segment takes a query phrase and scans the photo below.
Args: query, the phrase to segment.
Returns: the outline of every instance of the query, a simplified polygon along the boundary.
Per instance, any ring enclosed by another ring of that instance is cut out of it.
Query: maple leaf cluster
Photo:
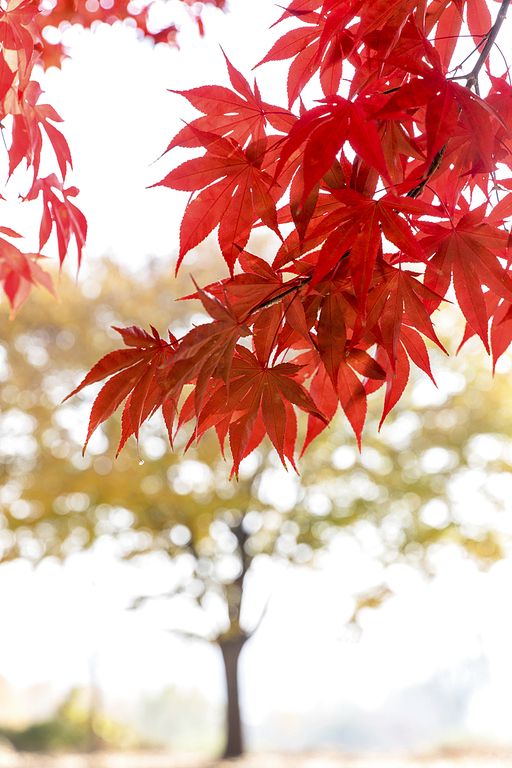
[[[512,211],[512,90],[507,73],[498,77],[490,71],[489,54],[509,2],[505,0],[495,23],[484,0],[292,0],[278,21],[288,27],[259,64],[289,59],[286,107],[270,105],[227,59],[231,88],[209,85],[180,92],[202,115],[181,130],[168,146],[205,150],[202,155],[178,165],[159,184],[190,194],[181,225],[178,263],[218,227],[218,242],[230,276],[193,293],[212,320],[168,341],[134,328],[120,330],[128,347],[103,357],[75,391],[111,375],[94,403],[87,439],[126,397],[121,445],[161,406],[172,441],[175,428],[194,420],[193,439],[214,428],[222,447],[228,439],[236,475],[242,460],[268,435],[284,464],[295,466],[298,409],[309,414],[303,450],[329,423],[340,405],[360,442],[370,393],[384,386],[383,420],[401,396],[408,380],[411,361],[432,378],[425,338],[442,348],[431,318],[451,288],[467,323],[465,338],[477,334],[496,361],[512,341],[512,256],[510,236],[503,224]],[[280,239],[272,264],[247,251],[250,235],[257,227],[267,227]],[[474,42],[476,64],[466,76],[454,58],[466,23]],[[319,99],[308,109],[303,102],[303,90],[314,78],[320,85]],[[479,94],[479,78],[485,66],[486,95]]]
[[[164,43],[177,47],[178,26],[174,23],[157,30],[151,25],[151,10],[155,0],[140,2],[133,0],[52,0],[48,2],[41,0],[41,12],[35,20],[42,35],[43,44],[41,60],[45,68],[52,66],[60,67],[62,60],[68,55],[61,41],[50,43],[45,32],[47,28],[63,31],[70,25],[78,24],[85,28],[89,28],[95,23],[101,22],[111,25],[116,22],[128,20],[143,36],[152,40],[156,43]],[[195,0],[181,0],[191,20],[197,27],[201,36],[205,35],[202,16],[203,5],[212,5],[224,11],[227,0],[204,0],[200,3]]]
[[[177,28],[173,25],[155,33],[147,24],[153,2],[139,6],[127,0],[59,0],[55,2],[46,0],[7,0],[0,6],[0,127],[5,137],[9,135],[7,182],[22,163],[26,163],[31,176],[29,190],[20,198],[24,201],[40,200],[39,252],[46,245],[53,231],[56,237],[59,260],[61,265],[72,242],[76,245],[79,266],[87,232],[86,219],[74,201],[79,191],[74,185],[66,185],[67,172],[72,168],[71,154],[65,137],[55,124],[63,121],[51,105],[39,103],[43,91],[33,76],[35,64],[59,66],[66,54],[60,43],[50,44],[44,34],[47,27],[60,28],[78,23],[87,28],[97,21],[109,23],[130,18],[135,26],[154,41],[174,45]],[[10,303],[13,316],[27,297],[34,285],[39,284],[55,293],[51,277],[40,267],[41,253],[24,253],[10,241],[22,237],[9,227],[0,226],[0,244],[0,281]],[[55,173],[40,176],[41,151],[45,144],[54,152]],[[203,34],[201,10],[204,3],[181,0]],[[223,10],[226,0],[204,0]]]
[[[31,201],[41,198],[42,210],[39,233],[39,249],[46,244],[53,230],[56,234],[60,264],[64,260],[71,240],[76,242],[79,262],[85,241],[87,228],[85,217],[72,201],[78,192],[77,187],[65,185],[67,171],[72,165],[70,150],[64,136],[55,125],[62,120],[51,105],[38,103],[42,93],[40,86],[32,77],[34,67],[40,57],[41,43],[36,21],[39,10],[37,5],[29,0],[9,0],[0,10],[0,128],[11,137],[8,152],[8,179],[24,160],[31,174],[30,188],[22,200]],[[24,253],[9,241],[21,236],[8,227],[1,226],[0,233],[10,239],[0,238],[0,281],[7,296],[14,314],[29,294],[34,285],[39,284],[54,293],[51,277],[40,267],[41,253]],[[52,148],[59,174],[53,173],[44,177],[40,175],[40,164],[43,141]]]

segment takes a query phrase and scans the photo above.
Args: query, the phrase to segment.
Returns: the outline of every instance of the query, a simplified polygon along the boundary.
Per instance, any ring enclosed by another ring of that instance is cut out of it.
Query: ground
[[[119,752],[101,752],[90,755],[69,754],[56,756],[22,753],[6,750],[0,751],[0,768],[499,768],[512,767],[512,751],[506,752],[482,749],[464,752],[460,751],[442,752],[409,757],[384,755],[368,756],[348,756],[337,753],[313,753],[293,755],[253,753],[241,759],[212,763],[192,755],[179,755],[174,753],[152,752],[125,753]]]

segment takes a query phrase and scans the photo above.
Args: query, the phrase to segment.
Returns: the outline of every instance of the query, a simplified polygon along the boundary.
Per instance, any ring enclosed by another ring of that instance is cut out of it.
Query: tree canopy
[[[411,361],[432,377],[425,338],[441,347],[432,315],[445,300],[455,300],[467,324],[464,339],[476,334],[496,361],[512,341],[509,233],[504,225],[510,213],[510,86],[506,66],[493,50],[510,1],[503,0],[495,15],[483,0],[386,1],[372,0],[293,0],[277,20],[284,32],[256,66],[289,60],[287,80],[288,104],[270,105],[225,55],[231,88],[209,84],[181,93],[201,114],[172,139],[166,151],[181,147],[204,153],[170,171],[159,184],[190,193],[182,221],[178,262],[218,227],[218,243],[230,274],[193,293],[211,320],[181,336],[163,337],[157,329],[120,328],[125,347],[96,364],[79,387],[110,377],[93,406],[87,437],[125,400],[121,446],[155,410],[162,409],[172,444],[175,428],[193,421],[195,440],[214,429],[222,447],[228,440],[235,472],[267,433],[284,464],[296,467],[297,409],[308,413],[308,427],[301,451],[330,423],[340,405],[360,444],[370,393],[384,386],[383,420],[400,399],[409,378]],[[11,0],[1,12],[2,37],[0,91],[3,119],[9,117],[8,178],[25,160],[32,176],[24,201],[41,200],[40,250],[55,231],[60,264],[74,241],[80,259],[86,236],[86,220],[74,201],[79,190],[65,183],[72,156],[51,105],[40,104],[41,88],[32,76],[37,62],[55,63],[64,55],[49,30],[66,24],[127,19],[155,41],[174,42],[174,25],[157,31],[151,23],[152,3],[140,8],[132,3],[90,0],[72,6]],[[53,291],[51,279],[40,267],[40,254],[24,253],[10,241],[19,235],[6,225],[1,229],[2,284],[15,313],[35,283]],[[263,226],[277,238],[272,265],[248,250],[252,233]],[[43,143],[54,153],[54,174],[40,175]],[[201,28],[200,3],[184,3]]]

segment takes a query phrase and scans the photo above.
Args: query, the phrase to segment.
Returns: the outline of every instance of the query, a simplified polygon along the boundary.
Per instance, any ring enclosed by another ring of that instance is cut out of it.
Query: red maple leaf
[[[126,328],[113,328],[120,333],[129,348],[114,351],[109,353],[99,360],[78,386],[66,397],[64,401],[76,394],[89,385],[110,377],[97,396],[92,407],[87,434],[83,449],[84,452],[93,432],[115,412],[121,403],[128,397],[123,414],[123,431],[119,451],[130,435],[134,433],[137,439],[141,423],[168,400],[167,394],[158,388],[155,377],[158,367],[165,363],[172,351],[175,340],[171,335],[171,343],[164,342],[153,327],[153,336],[135,326]]]
[[[311,109],[301,116],[291,129],[286,139],[282,143],[279,162],[274,176],[278,180],[288,161],[303,144],[304,186],[300,202],[302,207],[312,189],[330,169],[343,145],[347,140],[356,153],[388,181],[391,182],[375,124],[366,111],[366,103],[361,99],[353,103],[339,96],[331,96],[322,100],[325,104]]]
[[[27,74],[32,61],[35,42],[38,38],[37,28],[34,21],[39,12],[38,6],[31,0],[9,0],[5,8],[0,11],[0,42],[3,48],[16,52],[17,60],[17,67],[19,71],[20,79],[25,80]]]
[[[65,138],[49,121],[62,122],[61,118],[50,105],[36,105],[42,91],[37,83],[31,81],[24,91],[20,100],[20,113],[13,116],[13,127],[12,142],[9,152],[9,177],[24,157],[33,166],[34,178],[38,176],[42,143],[42,130],[44,130],[53,147],[62,176],[63,181],[66,175],[67,164],[72,167],[71,154]]]
[[[296,416],[292,404],[325,422],[326,418],[303,387],[293,377],[301,369],[298,365],[287,363],[270,366],[260,361],[253,353],[242,347],[237,347],[237,356],[233,361],[229,394],[225,384],[218,387],[203,409],[198,419],[197,432],[198,438],[208,429],[229,416],[229,433],[234,465],[234,471],[237,475],[240,463],[245,456],[258,420],[259,415],[262,419],[264,427],[285,466],[285,457],[294,465],[294,452],[296,436]]]
[[[260,168],[264,155],[258,148],[251,145],[244,151],[236,141],[193,129],[208,151],[203,157],[187,161],[168,174],[158,185],[191,192],[203,190],[188,203],[182,222],[180,233],[180,248],[177,269],[186,253],[205,239],[219,225],[219,245],[231,272],[240,252],[247,244],[253,224],[259,220],[279,235],[275,203],[268,191],[273,179]]]
[[[0,281],[11,306],[11,318],[15,316],[20,307],[28,297],[33,287],[39,284],[45,288],[56,297],[57,296],[51,276],[41,268],[38,261],[43,258],[40,254],[22,252],[11,243],[3,238],[0,238]],[[10,237],[20,237],[17,233],[5,227],[1,227],[0,232]]]
[[[74,187],[65,188],[53,173],[50,177],[35,180],[26,198],[28,200],[35,200],[41,193],[43,200],[43,216],[41,221],[39,237],[41,249],[48,240],[54,225],[57,236],[59,259],[61,264],[65,258],[71,238],[74,237],[77,248],[79,266],[87,234],[87,222],[81,211],[70,201],[69,197],[75,197],[78,193],[78,189]]]
[[[184,385],[195,380],[194,399],[196,414],[200,413],[205,393],[210,379],[215,376],[224,381],[228,392],[230,384],[230,374],[235,346],[241,336],[249,336],[250,332],[246,325],[236,317],[227,299],[225,303],[202,289],[198,289],[198,295],[205,309],[213,319],[214,323],[206,323],[195,327],[182,338],[178,348],[167,366],[161,366],[158,376],[160,384],[174,399],[177,399]]]
[[[218,226],[220,247],[231,274],[186,298],[199,299],[211,318],[163,350],[145,338],[107,384],[110,406],[104,393],[94,412],[94,423],[126,395],[122,443],[160,403],[170,432],[184,386],[193,386],[181,408],[177,427],[195,419],[196,438],[213,428],[222,446],[228,437],[236,474],[242,461],[268,434],[283,463],[294,463],[298,408],[309,414],[304,449],[342,407],[360,443],[368,395],[385,384],[383,420],[398,401],[408,381],[411,361],[433,380],[425,339],[440,346],[432,317],[453,284],[456,300],[467,322],[463,341],[477,333],[489,350],[489,332],[495,362],[512,341],[512,237],[504,228],[512,212],[512,180],[506,178],[512,165],[512,92],[505,76],[495,77],[487,53],[498,32],[503,13],[493,23],[484,0],[354,0],[291,0],[280,19],[291,25],[260,62],[290,61],[287,81],[289,106],[299,100],[299,117],[266,103],[258,90],[226,59],[232,89],[210,84],[182,93],[202,114],[175,137],[168,147],[205,148],[204,155],[179,165],[159,184],[191,194],[182,221],[178,262]],[[261,225],[284,237],[271,264],[244,250],[251,235]],[[450,72],[465,13],[472,38],[483,53],[467,71],[463,62]],[[487,94],[479,95],[478,76],[485,64],[492,86]],[[10,99],[13,89],[8,70],[1,87]],[[319,101],[313,103],[316,74],[320,82]],[[340,88],[342,75],[351,82]]]
[[[185,91],[170,91],[183,96],[199,111],[203,113],[205,117],[198,118],[187,125],[175,136],[167,148],[166,152],[177,146],[189,148],[202,146],[202,142],[196,131],[210,132],[220,136],[233,138],[243,148],[249,141],[264,147],[267,141],[266,126],[269,122],[275,130],[287,132],[296,119],[289,111],[263,102],[256,81],[253,91],[247,81],[225,56],[231,83],[235,91],[221,86],[204,86]]]
[[[421,242],[423,249],[432,256],[427,267],[424,284],[440,295],[446,295],[452,276],[458,302],[467,322],[480,337],[488,351],[488,315],[484,292],[482,286],[486,286],[499,297],[512,301],[512,281],[502,265],[495,251],[504,256],[508,241],[508,233],[483,222],[486,204],[473,211],[468,212],[455,223],[442,224],[426,222],[419,222],[420,229],[429,234]]]

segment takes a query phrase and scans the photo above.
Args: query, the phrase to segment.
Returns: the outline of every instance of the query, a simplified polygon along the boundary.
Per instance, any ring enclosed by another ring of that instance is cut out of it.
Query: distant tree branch
[[[249,637],[252,637],[257,631],[261,625],[267,613],[268,607],[270,601],[269,597],[266,602],[258,620],[255,627],[248,633]]]
[[[133,599],[131,603],[127,606],[127,610],[136,610],[146,602],[151,600],[160,599],[169,599],[185,592],[185,587],[183,584],[179,584],[173,589],[167,592],[153,595],[140,595]]]
[[[215,644],[218,639],[214,638],[205,637],[205,636],[198,633],[173,628],[166,631],[179,636],[185,639],[198,640],[205,642],[209,644]]]

